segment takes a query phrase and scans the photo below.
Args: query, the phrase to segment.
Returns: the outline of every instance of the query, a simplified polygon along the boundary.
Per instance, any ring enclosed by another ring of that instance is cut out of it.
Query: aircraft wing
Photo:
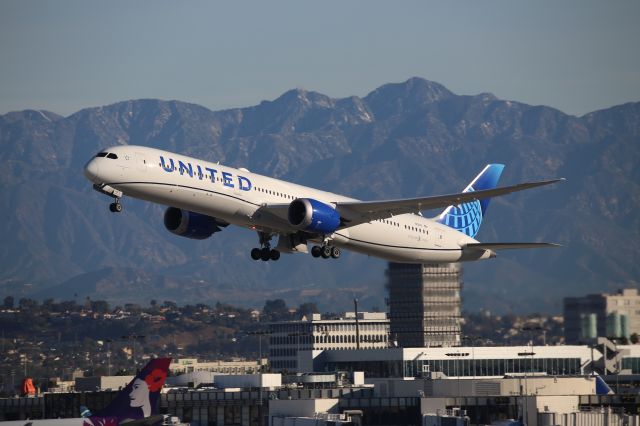
[[[274,203],[272,204],[264,204],[261,206],[254,212],[253,217],[264,223],[269,223],[275,229],[283,229],[292,228],[288,221],[288,215],[289,203]]]
[[[346,228],[375,220],[389,218],[396,215],[419,212],[423,210],[435,209],[498,196],[555,183],[564,179],[557,179],[523,183],[515,185],[478,191],[436,196],[393,200],[373,201],[360,201],[334,202],[335,208],[343,220],[344,224],[341,228]],[[264,204],[254,213],[254,217],[272,224],[273,228],[283,230],[291,227],[288,221],[288,203]]]
[[[415,213],[425,210],[445,207],[498,196],[555,183],[564,179],[557,179],[523,183],[515,185],[478,191],[436,196],[394,200],[339,202],[335,203],[336,209],[344,220],[347,227],[353,226],[375,220],[389,218],[395,215],[410,213]]]

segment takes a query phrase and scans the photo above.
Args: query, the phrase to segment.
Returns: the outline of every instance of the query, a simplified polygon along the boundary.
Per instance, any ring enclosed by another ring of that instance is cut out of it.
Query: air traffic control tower
[[[438,347],[459,346],[461,341],[461,304],[462,270],[460,264],[406,264],[389,262],[387,271],[389,296],[388,301],[390,325],[390,340],[397,343],[399,347]]]

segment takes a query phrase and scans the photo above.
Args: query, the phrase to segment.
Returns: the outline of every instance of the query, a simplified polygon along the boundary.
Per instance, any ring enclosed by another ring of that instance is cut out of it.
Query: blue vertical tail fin
[[[439,222],[457,230],[473,238],[477,234],[489,204],[491,198],[487,198],[458,205],[450,205],[435,219]],[[463,192],[470,192],[491,189],[496,187],[502,172],[505,166],[501,164],[489,164],[481,171],[469,185],[465,188]]]
[[[595,375],[596,383],[596,387],[595,385],[597,395],[605,395],[612,394],[614,393],[607,383],[604,380],[601,376],[597,375],[596,377]]]

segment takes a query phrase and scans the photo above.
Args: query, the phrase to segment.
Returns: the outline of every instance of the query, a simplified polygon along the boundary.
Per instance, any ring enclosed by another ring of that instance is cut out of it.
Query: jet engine
[[[288,209],[288,219],[290,224],[298,229],[313,232],[324,234],[331,234],[341,225],[341,219],[339,213],[332,207],[314,199],[306,198],[301,198],[291,202]]]
[[[169,207],[165,212],[164,217],[164,224],[167,230],[176,235],[192,239],[202,240],[210,237],[213,233],[221,231],[220,226],[228,225],[218,222],[216,218],[185,210],[173,207]]]

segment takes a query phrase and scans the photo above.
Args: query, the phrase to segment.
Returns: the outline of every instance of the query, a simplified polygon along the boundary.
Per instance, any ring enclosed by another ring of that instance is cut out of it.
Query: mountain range
[[[404,82],[383,85],[365,96],[335,99],[316,92],[297,89],[251,107],[216,111],[184,102],[143,99],[84,109],[67,117],[36,109],[0,115],[1,196],[0,296],[66,299],[106,299],[113,303],[171,300],[182,303],[219,301],[261,307],[266,299],[281,298],[292,304],[313,300],[325,309],[349,309],[352,297],[358,297],[363,308],[385,308],[385,261],[347,252],[339,261],[324,261],[301,255],[284,256],[279,262],[253,262],[248,251],[258,243],[255,233],[230,227],[206,241],[193,241],[170,234],[162,227],[163,207],[124,197],[125,212],[116,216],[108,211],[109,199],[93,191],[82,173],[84,164],[101,149],[122,143],[152,146],[363,199],[380,199],[442,194],[460,190],[489,162],[507,164],[500,185],[565,176],[565,183],[494,199],[478,236],[481,241],[553,241],[564,245],[560,249],[503,252],[494,260],[464,265],[463,307],[468,310],[560,312],[562,297],[638,286],[640,275],[639,211],[640,203],[640,102],[625,104],[575,117],[552,108],[498,99],[488,92],[472,96],[456,95],[438,83],[414,77]]]

